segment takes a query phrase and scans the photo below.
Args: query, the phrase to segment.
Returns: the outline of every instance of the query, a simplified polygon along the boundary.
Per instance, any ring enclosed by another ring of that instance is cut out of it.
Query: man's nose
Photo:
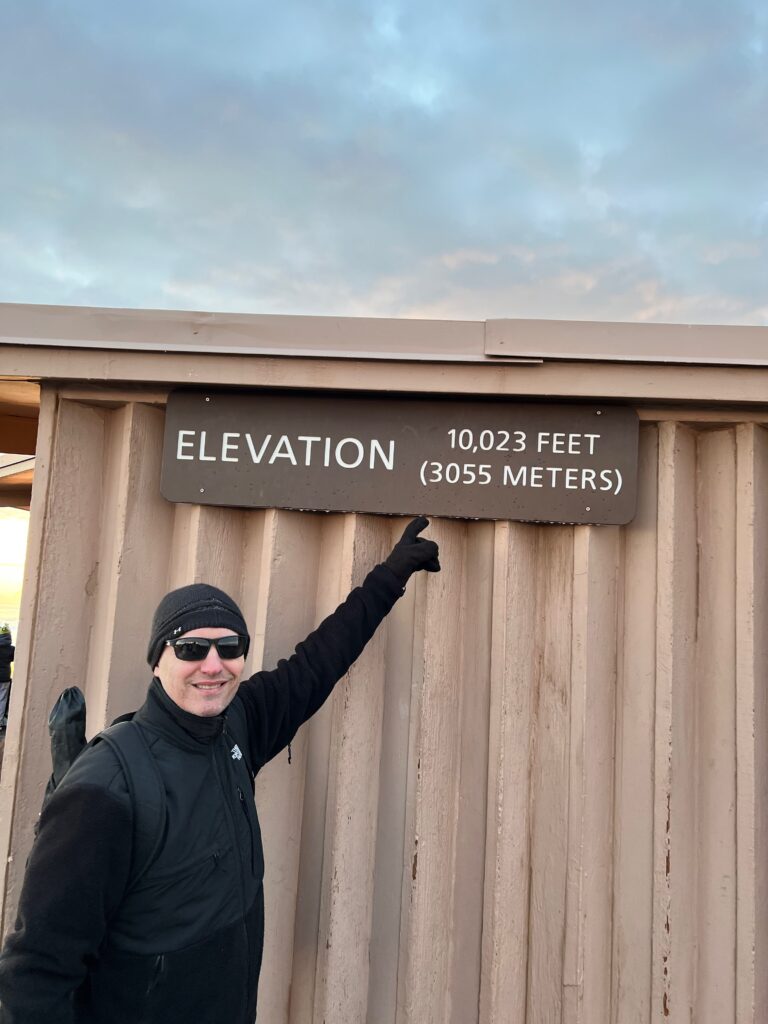
[[[222,668],[222,662],[215,645],[212,644],[204,660],[201,665],[201,671],[207,674],[216,674],[220,672]]]

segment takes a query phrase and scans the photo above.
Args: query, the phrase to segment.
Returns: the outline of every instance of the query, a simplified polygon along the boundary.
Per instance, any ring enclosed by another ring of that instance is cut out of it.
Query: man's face
[[[212,644],[204,661],[189,662],[178,659],[173,649],[166,645],[154,672],[160,680],[167,695],[183,710],[202,717],[217,716],[228,706],[235,696],[243,670],[245,658],[222,659]],[[185,632],[182,637],[200,637],[215,639],[233,635],[233,630],[222,627],[202,627]]]

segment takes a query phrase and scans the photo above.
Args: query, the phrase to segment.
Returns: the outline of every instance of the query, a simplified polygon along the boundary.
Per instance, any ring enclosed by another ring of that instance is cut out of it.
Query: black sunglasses
[[[192,662],[205,660],[212,645],[216,648],[219,657],[223,659],[234,659],[246,655],[249,647],[249,637],[241,635],[231,635],[216,639],[211,639],[203,637],[183,637],[176,640],[166,640],[166,646],[172,647],[176,656],[179,660]]]

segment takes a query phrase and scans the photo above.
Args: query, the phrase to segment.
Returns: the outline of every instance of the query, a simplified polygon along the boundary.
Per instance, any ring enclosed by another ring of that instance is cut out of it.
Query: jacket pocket
[[[147,1024],[218,1024],[225,1021],[237,1024],[244,1020],[248,997],[248,947],[244,924],[239,922],[219,930],[204,940],[182,949],[170,951],[154,959],[162,965],[155,975],[155,984],[147,999]]]
[[[244,923],[241,919],[211,933],[203,940],[182,948],[170,949],[162,953],[137,955],[111,950],[103,956],[90,976],[90,987],[87,1011],[74,1019],[96,1024],[219,1024],[224,1021],[240,1024],[246,1020],[246,1010],[253,993],[249,992],[249,951]]]
[[[148,875],[149,884],[160,881],[183,879],[187,875],[193,874],[203,867],[209,866],[215,868],[218,864],[223,854],[222,845],[217,843],[193,854],[179,862],[157,869],[152,867]]]
[[[242,888],[240,883],[238,863],[233,848],[222,843],[209,846],[182,860],[155,865],[147,872],[140,885],[128,895],[110,926],[110,945],[127,953],[161,953],[190,945],[231,921],[242,911]]]

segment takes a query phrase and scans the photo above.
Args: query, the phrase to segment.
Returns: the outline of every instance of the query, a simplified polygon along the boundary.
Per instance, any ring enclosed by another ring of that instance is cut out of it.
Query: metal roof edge
[[[538,363],[549,361],[677,364],[715,366],[768,367],[768,327],[743,325],[697,325],[511,318],[476,321],[222,313],[0,303],[0,345],[178,354],[260,356],[344,360],[363,360],[459,363]]]
[[[496,319],[486,321],[485,350],[488,355],[551,360],[672,364],[714,366],[768,367],[768,327],[747,325],[696,325],[635,322],[571,321],[529,319]]]
[[[443,321],[406,319],[258,314],[209,313],[205,312],[0,304],[0,344],[131,351],[302,357],[306,358],[484,362],[489,359],[484,350],[485,331],[483,321]],[[522,358],[522,363],[541,361]]]
[[[0,346],[26,346],[46,348],[81,349],[116,351],[209,355],[265,356],[319,359],[387,361],[486,363],[513,363],[527,365],[540,365],[544,359],[537,357],[521,357],[504,355],[487,357],[484,353],[400,350],[392,348],[380,351],[347,348],[333,350],[314,348],[300,348],[218,344],[214,346],[204,343],[182,342],[178,343],[76,339],[14,337],[0,336]]]

